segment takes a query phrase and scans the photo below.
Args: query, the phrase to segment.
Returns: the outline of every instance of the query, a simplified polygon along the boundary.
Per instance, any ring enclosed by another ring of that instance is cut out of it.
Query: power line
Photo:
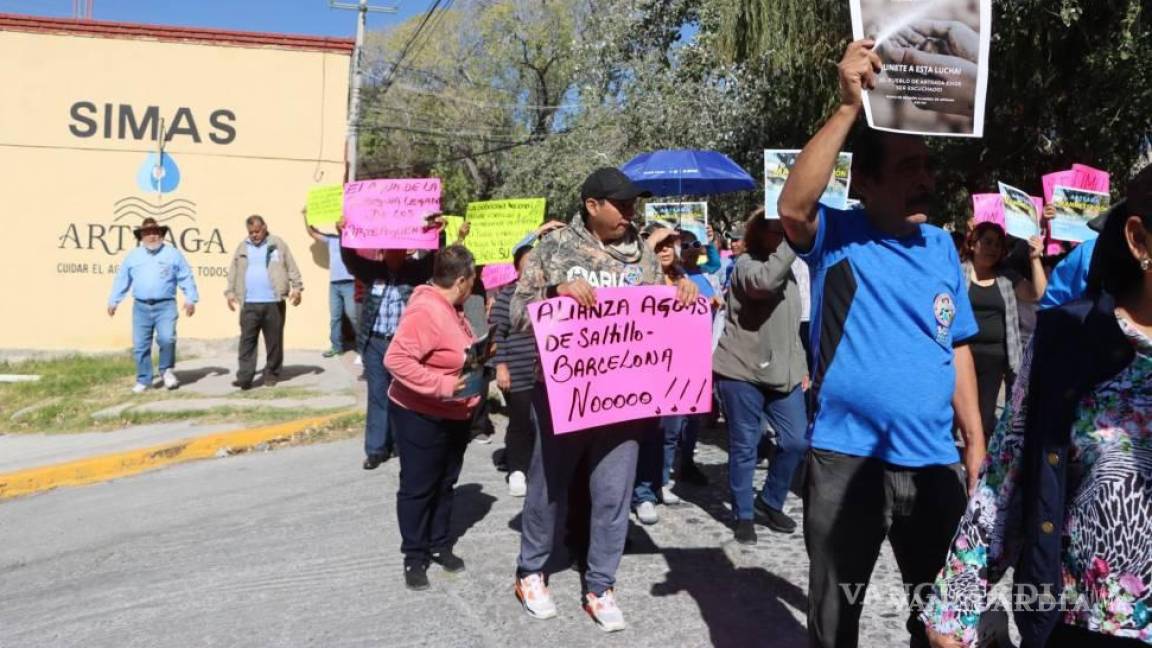
[[[415,30],[402,47],[398,56],[387,76],[382,80],[381,87],[381,95],[387,92],[390,88],[395,78],[398,67],[405,59],[414,43],[427,25],[433,14],[441,4],[443,0],[433,0],[431,5],[424,15],[421,21]]]

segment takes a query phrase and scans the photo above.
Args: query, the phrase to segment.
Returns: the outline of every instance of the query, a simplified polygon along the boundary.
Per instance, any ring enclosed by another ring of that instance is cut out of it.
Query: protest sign
[[[1109,194],[1057,185],[1054,189],[1054,197],[1052,203],[1056,213],[1050,222],[1051,238],[1055,240],[1077,242],[1082,242],[1095,238],[1099,234],[1087,226],[1089,222],[1107,210],[1109,206]]]
[[[1040,235],[1039,220],[1040,211],[1032,197],[1025,192],[1004,183],[998,183],[1004,211],[1004,224],[1007,234],[1026,240],[1032,237]]]
[[[983,222],[992,222],[1004,227],[1005,225],[1004,214],[1004,205],[1002,196],[998,193],[992,194],[972,194],[973,204],[973,223],[977,224]]]
[[[850,0],[850,7],[854,39],[871,38],[875,43],[873,49],[881,59],[883,67],[874,90],[864,92],[864,106],[869,126],[880,130],[940,136],[981,137],[983,132],[992,18],[991,0]]]
[[[444,215],[443,218],[445,222],[444,228],[446,244],[450,245],[456,242],[460,228],[465,221],[465,217],[452,215]]]
[[[697,240],[703,243],[707,243],[708,206],[706,202],[684,202],[680,203],[645,203],[645,222],[659,222],[673,228],[678,228],[684,231],[690,232],[697,237]]]
[[[469,203],[465,215],[471,229],[464,244],[474,254],[477,265],[512,262],[512,248],[528,234],[538,228],[544,220],[545,198],[529,198],[486,201]]]
[[[404,249],[437,249],[439,245],[439,229],[427,227],[428,217],[440,211],[441,179],[381,179],[352,182],[345,185],[344,212],[345,224],[342,231],[342,245],[351,248]]]
[[[570,297],[559,297],[528,305],[546,384],[554,430],[560,435],[602,425],[651,417],[704,413],[711,409],[711,306],[703,296],[685,307],[677,300],[675,286],[643,286],[618,288],[597,288],[595,306],[583,307]]]
[[[1075,180],[1075,172],[1071,170],[1052,172],[1042,176],[1042,180],[1044,199],[1047,204],[1053,202],[1053,191],[1056,185],[1061,185],[1071,187],[1076,187]]]
[[[800,149],[789,149],[773,150],[764,150],[765,177],[765,217],[771,219],[779,219],[777,203],[784,184],[800,153]],[[827,187],[821,196],[819,202],[835,209],[843,210],[849,208],[849,194],[851,175],[852,153],[838,153],[837,161]]]
[[[518,280],[518,274],[513,264],[489,264],[482,267],[481,279],[485,290],[493,290]]]
[[[1089,166],[1080,164],[1074,164],[1072,168],[1074,175],[1074,180],[1071,186],[1075,188],[1082,189],[1094,192],[1108,194],[1110,190],[1110,176],[1107,172],[1093,168]]]
[[[343,196],[344,188],[342,184],[311,187],[307,194],[306,213],[306,221],[308,225],[316,226],[334,224],[342,218],[343,208]]]

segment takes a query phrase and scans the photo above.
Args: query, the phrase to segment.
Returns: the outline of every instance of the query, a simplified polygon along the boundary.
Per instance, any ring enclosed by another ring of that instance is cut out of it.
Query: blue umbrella
[[[703,150],[662,150],[638,155],[620,168],[635,183],[656,196],[683,195],[707,195],[756,189],[756,182],[747,172],[721,152]]]

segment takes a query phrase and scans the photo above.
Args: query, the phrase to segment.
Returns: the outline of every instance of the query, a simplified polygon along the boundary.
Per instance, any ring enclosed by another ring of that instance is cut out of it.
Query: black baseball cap
[[[653,194],[633,183],[631,179],[618,169],[613,167],[602,167],[592,172],[583,183],[581,189],[581,202],[590,198],[597,199],[630,200],[640,197],[649,197]]]

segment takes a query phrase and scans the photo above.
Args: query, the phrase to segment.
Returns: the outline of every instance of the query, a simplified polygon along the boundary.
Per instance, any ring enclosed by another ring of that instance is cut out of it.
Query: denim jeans
[[[766,505],[781,511],[794,473],[803,459],[808,446],[807,435],[807,417],[804,391],[798,386],[788,393],[777,392],[748,382],[728,379],[717,376],[716,380],[728,419],[729,445],[729,476],[732,510],[737,520],[752,520],[754,516],[754,473],[758,458],[757,450],[765,430],[766,419],[778,434],[778,451],[771,463],[760,496]]]
[[[680,450],[681,466],[692,461],[697,440],[705,415],[690,415],[688,416],[671,416],[658,419],[653,423],[659,430],[648,430],[642,438],[633,501],[634,507],[645,501],[652,502],[658,501],[657,492],[671,481],[671,475],[678,447]]]
[[[329,298],[330,316],[330,348],[337,351],[345,351],[343,341],[343,330],[342,319],[347,316],[355,331],[359,325],[356,315],[356,305],[354,300],[355,284],[353,280],[330,282]]]
[[[175,365],[176,323],[178,315],[176,299],[171,299],[149,303],[134,301],[133,308],[133,352],[137,367],[136,382],[150,387],[153,382],[152,347],[154,335],[159,349],[159,370],[161,374]]]
[[[367,384],[367,404],[365,438],[365,455],[380,455],[393,452],[394,438],[390,431],[389,408],[390,404],[388,393],[392,378],[384,365],[384,357],[388,349],[390,338],[385,338],[373,333],[368,339],[362,352],[364,370]]]

